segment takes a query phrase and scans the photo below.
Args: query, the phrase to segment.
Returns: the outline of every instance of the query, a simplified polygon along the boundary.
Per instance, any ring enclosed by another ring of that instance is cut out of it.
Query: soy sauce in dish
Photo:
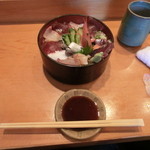
[[[66,101],[62,109],[62,117],[64,121],[73,121],[90,120],[98,120],[99,117],[97,105],[90,99],[88,97],[82,96],[74,96],[72,97]]]

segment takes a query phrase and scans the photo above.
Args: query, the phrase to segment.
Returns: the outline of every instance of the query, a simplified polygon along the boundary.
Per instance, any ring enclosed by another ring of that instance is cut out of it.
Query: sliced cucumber
[[[64,34],[62,37],[62,38],[64,42],[67,46],[71,43],[69,36],[69,34]]]
[[[103,52],[102,52],[95,54],[90,60],[90,62],[94,62],[97,63],[101,61],[103,57]]]
[[[75,30],[71,28],[69,31],[70,31],[70,35],[69,33],[70,37],[70,41],[72,42],[75,42],[75,38],[76,32]]]

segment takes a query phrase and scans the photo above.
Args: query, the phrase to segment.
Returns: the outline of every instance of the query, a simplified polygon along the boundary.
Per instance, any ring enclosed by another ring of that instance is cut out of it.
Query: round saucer
[[[83,89],[73,89],[64,93],[58,100],[55,107],[55,117],[56,121],[63,121],[62,114],[62,109],[67,100],[74,96],[82,96],[86,97],[90,99],[96,104],[98,111],[99,116],[99,120],[105,120],[106,118],[106,112],[105,107],[101,99],[93,93],[91,91]],[[81,140],[90,138],[94,136],[101,131],[101,128],[97,128],[83,129],[69,129],[63,128],[59,130],[62,132],[63,136],[64,135],[74,139]],[[84,112],[84,107],[83,110]]]

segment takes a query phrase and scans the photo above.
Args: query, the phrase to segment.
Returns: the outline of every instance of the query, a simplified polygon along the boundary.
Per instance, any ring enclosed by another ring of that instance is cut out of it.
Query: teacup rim
[[[150,17],[146,17],[141,15],[139,15],[135,13],[131,10],[131,5],[135,3],[148,3],[150,6],[150,2],[146,1],[133,1],[129,3],[128,6],[128,10],[134,15],[140,18],[147,19],[148,19],[149,21]]]

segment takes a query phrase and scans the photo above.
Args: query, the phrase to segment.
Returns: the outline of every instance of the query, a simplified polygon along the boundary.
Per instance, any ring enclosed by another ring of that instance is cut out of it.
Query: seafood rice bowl
[[[41,29],[38,36],[38,43],[42,58],[44,67],[55,79],[65,83],[75,84],[79,84],[89,82],[99,77],[104,71],[110,54],[114,46],[114,42],[112,33],[106,25],[100,21],[94,18],[89,16],[77,15],[66,15],[54,19],[45,24]]]

